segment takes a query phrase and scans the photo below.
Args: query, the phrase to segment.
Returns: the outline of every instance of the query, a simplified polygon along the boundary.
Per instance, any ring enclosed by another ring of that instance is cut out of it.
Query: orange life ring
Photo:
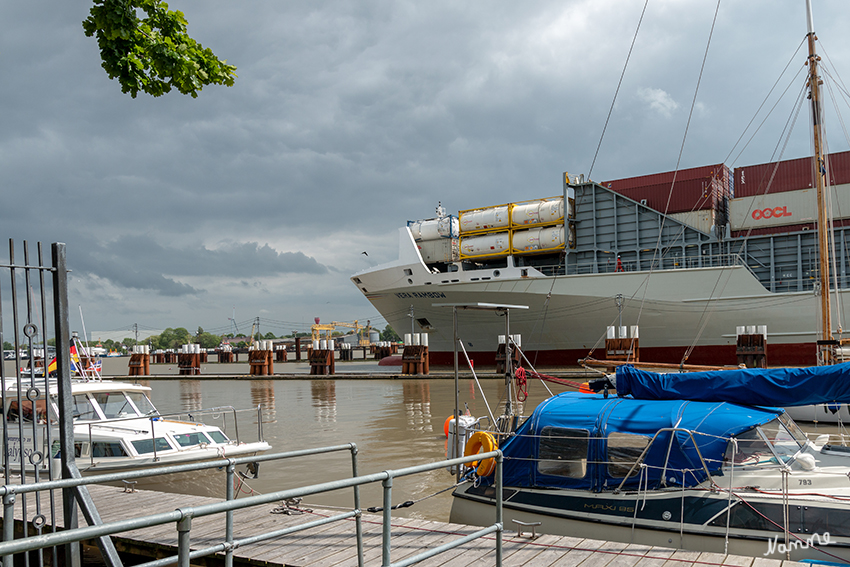
[[[484,452],[490,452],[498,449],[498,443],[495,437],[491,433],[484,431],[478,431],[471,436],[464,449],[464,456],[469,456]],[[491,457],[480,461],[474,461],[468,464],[471,468],[476,468],[476,472],[479,477],[486,477],[490,475],[494,472],[496,464],[495,459]]]

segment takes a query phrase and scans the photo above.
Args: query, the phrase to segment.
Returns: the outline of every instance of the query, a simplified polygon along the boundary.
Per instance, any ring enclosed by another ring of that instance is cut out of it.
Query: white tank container
[[[506,205],[496,207],[467,211],[460,214],[460,233],[501,228],[507,228],[510,224],[509,207]]]
[[[512,239],[512,248],[515,253],[530,252],[541,250],[552,250],[564,247],[565,243],[565,233],[563,225],[543,228],[524,230],[514,232]]]
[[[514,225],[530,225],[554,222],[564,219],[564,200],[561,198],[550,200],[543,200],[514,205],[511,211],[511,220]]]
[[[453,216],[448,216],[437,219],[431,219],[414,221],[409,224],[409,227],[413,236],[415,241],[424,241],[435,240],[441,238],[446,238],[457,237],[459,232],[459,222],[457,218]]]
[[[427,240],[417,241],[416,244],[422,258],[425,263],[441,262],[451,262],[459,260],[459,242],[457,238],[441,238],[436,240]]]
[[[506,255],[510,250],[510,234],[506,232],[487,234],[462,238],[460,244],[461,254],[468,257],[482,257]]]

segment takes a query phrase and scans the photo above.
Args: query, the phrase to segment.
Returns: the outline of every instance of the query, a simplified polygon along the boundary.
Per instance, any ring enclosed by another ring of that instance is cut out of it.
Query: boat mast
[[[821,103],[819,86],[821,82],[818,72],[818,61],[820,60],[815,51],[816,36],[814,30],[811,0],[806,0],[808,32],[807,36],[809,53],[808,57],[810,98],[811,99],[816,188],[818,205],[819,279],[820,288],[822,333],[818,345],[818,364],[829,364],[833,362],[832,348],[834,341],[832,333],[831,322],[827,217],[825,202],[825,162],[823,148],[821,116]]]

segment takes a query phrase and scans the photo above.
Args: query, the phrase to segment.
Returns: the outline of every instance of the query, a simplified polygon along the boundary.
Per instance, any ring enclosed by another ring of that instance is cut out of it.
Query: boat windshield
[[[776,454],[786,462],[796,454],[805,444],[805,436],[791,419],[781,420],[783,416],[761,426],[761,430],[771,444]],[[795,434],[801,435],[800,440]]]
[[[158,412],[152,403],[144,393],[140,392],[126,392],[126,395],[135,406],[139,414],[144,415],[149,415]]]
[[[784,463],[791,460],[794,456],[805,444],[805,435],[793,421],[784,415],[761,426],[752,427],[736,436],[737,448],[732,441],[728,444],[724,462],[739,465],[753,465],[776,464],[780,458]]]
[[[106,419],[133,417],[138,415],[135,409],[127,398],[123,392],[98,392],[92,394],[93,399],[100,408]]]

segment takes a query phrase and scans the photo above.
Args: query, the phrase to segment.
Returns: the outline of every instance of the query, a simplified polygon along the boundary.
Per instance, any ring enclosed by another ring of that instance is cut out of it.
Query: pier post
[[[12,541],[14,537],[15,518],[14,511],[16,496],[14,492],[3,494],[4,517],[3,522],[3,541]],[[14,567],[14,560],[15,558],[13,554],[8,554],[3,556],[3,567]]]
[[[190,536],[192,515],[187,515],[177,522],[178,538],[178,567],[190,567]]]
[[[225,555],[225,567],[233,567],[233,534],[234,530],[233,513],[232,509],[226,512],[225,533],[225,540],[228,545]],[[234,482],[235,476],[235,465],[231,460],[226,469],[226,501],[234,500],[235,496]]]
[[[382,537],[382,567],[389,567],[391,564],[391,546],[390,541],[391,537],[392,501],[392,495],[393,477],[389,476],[382,482],[383,488],[383,514]]]

